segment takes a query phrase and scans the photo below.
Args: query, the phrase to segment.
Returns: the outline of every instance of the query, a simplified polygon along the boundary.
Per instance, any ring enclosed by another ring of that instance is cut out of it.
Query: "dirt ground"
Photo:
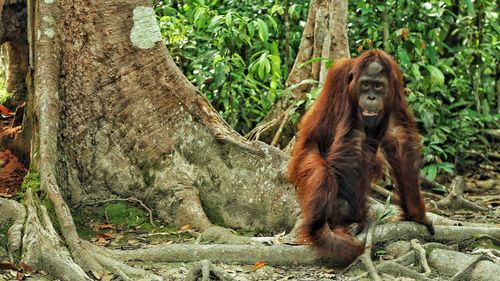
[[[495,166],[484,166],[465,175],[466,185],[465,193],[468,199],[480,205],[489,208],[485,211],[453,210],[443,210],[433,207],[433,203],[443,198],[446,194],[432,190],[424,190],[429,211],[460,221],[496,224],[500,224],[500,174]],[[149,245],[171,243],[195,243],[199,234],[195,231],[190,229],[175,229],[161,228],[148,231],[137,229],[127,229],[122,225],[114,225],[107,221],[94,221],[87,224],[93,232],[85,237],[96,245],[112,248],[127,249],[143,248]],[[254,265],[243,265],[215,263],[216,267],[222,270],[235,281],[271,280],[275,281],[290,280],[312,281],[317,280],[349,280],[342,268],[330,268],[326,266],[272,266],[262,263],[258,263]],[[9,150],[0,152],[0,196],[15,194],[27,170]],[[169,281],[183,281],[190,270],[196,263],[148,263],[137,261],[128,264],[151,270]],[[16,271],[3,268],[0,262],[0,280],[16,280],[49,281],[55,280],[44,272],[36,272],[26,275],[20,280],[16,275]],[[390,259],[384,251],[385,245],[377,245],[372,251],[374,261]],[[0,235],[0,261],[6,261],[6,256],[4,239]],[[110,273],[105,273],[96,280],[119,280],[118,277]],[[433,274],[431,280],[440,281],[449,280],[449,277]],[[364,271],[363,267],[354,270],[357,274]],[[446,182],[441,182],[445,187],[450,185]],[[407,278],[398,280],[415,280]]]
[[[19,160],[10,150],[4,150],[0,152],[0,197],[12,197],[19,191],[25,175],[27,174],[27,169]]]

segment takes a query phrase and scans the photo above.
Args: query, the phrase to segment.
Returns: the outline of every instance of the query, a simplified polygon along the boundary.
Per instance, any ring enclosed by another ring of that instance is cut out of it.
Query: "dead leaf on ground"
[[[187,232],[191,230],[192,228],[192,226],[188,224],[185,225],[180,228],[180,232]]]
[[[251,269],[254,271],[255,271],[265,266],[265,263],[263,262],[256,262],[253,268]]]
[[[130,245],[136,245],[140,243],[141,242],[137,239],[131,239],[127,240],[127,243]]]
[[[100,246],[106,246],[111,242],[104,238],[91,238],[91,242],[93,242],[93,244]]]
[[[14,264],[7,262],[0,262],[0,270],[17,270],[18,268]]]

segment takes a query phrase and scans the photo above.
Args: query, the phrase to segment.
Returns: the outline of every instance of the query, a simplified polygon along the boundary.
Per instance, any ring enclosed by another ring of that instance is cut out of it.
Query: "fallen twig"
[[[292,110],[295,105],[295,102],[294,102],[287,108],[285,112],[279,127],[271,143],[271,146],[276,146],[276,145],[278,142],[285,124],[288,120],[290,111]]]

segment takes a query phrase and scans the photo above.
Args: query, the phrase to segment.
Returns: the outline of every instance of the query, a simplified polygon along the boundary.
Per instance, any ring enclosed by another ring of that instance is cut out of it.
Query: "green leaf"
[[[435,164],[424,167],[424,172],[428,180],[432,181],[436,178],[437,174],[438,168]]]
[[[419,80],[423,79],[423,77],[419,69],[419,65],[415,63],[411,66],[413,74],[417,80]]]
[[[442,162],[444,163],[440,163],[439,168],[446,172],[450,174],[453,174],[454,172],[454,165],[452,163],[446,162]]]
[[[208,26],[209,31],[210,30],[213,30],[216,26],[220,25],[220,23],[224,17],[220,15],[216,15],[218,16],[213,17],[210,22]]]
[[[227,27],[229,27],[231,25],[232,21],[232,13],[230,12],[228,12],[225,17],[225,22]]]
[[[290,16],[290,17],[294,17],[297,15],[295,15],[297,7],[297,6],[298,5],[294,4],[290,6],[288,10],[288,12]]]
[[[487,99],[483,99],[481,103],[481,105],[482,113],[488,115],[490,114],[490,106]]]
[[[302,63],[303,64],[300,64],[298,68],[300,69],[308,65],[309,64],[311,64],[317,62],[323,61],[328,62],[332,60],[328,58],[316,57],[317,58],[313,58],[307,61]]]
[[[269,38],[269,33],[267,24],[262,20],[261,19],[257,19],[257,25],[258,33],[259,37],[262,42],[267,42]]]
[[[470,16],[474,16],[475,14],[474,4],[473,4],[471,0],[462,0],[464,1],[468,11],[468,13]]]
[[[281,6],[276,4],[272,6],[270,13],[271,15],[275,13],[281,9],[282,10]]]
[[[401,64],[406,68],[411,65],[411,61],[409,56],[406,50],[402,47],[398,47],[397,54],[398,52],[398,58]]]
[[[432,65],[425,65],[426,68],[429,72],[431,76],[431,84],[436,87],[438,87],[444,85],[444,76],[442,72],[436,67]]]
[[[272,16],[268,15],[266,15],[266,19],[267,17],[268,22],[271,26],[274,31],[279,32],[278,25],[276,21]]]

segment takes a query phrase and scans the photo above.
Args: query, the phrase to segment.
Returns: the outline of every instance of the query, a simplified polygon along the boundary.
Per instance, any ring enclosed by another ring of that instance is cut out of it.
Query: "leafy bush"
[[[240,1],[218,1],[188,0],[181,6],[176,6],[168,1],[160,1],[155,7],[162,33],[172,56],[187,77],[192,82],[203,92],[229,124],[239,132],[247,132],[262,119],[276,99],[283,93],[283,85],[290,65],[284,64],[285,56],[294,57],[300,41],[300,25],[289,40],[291,47],[288,54],[284,53],[284,31],[280,15],[284,13],[284,6],[275,5],[273,1],[255,1],[251,6]],[[300,11],[306,6],[291,5],[288,9],[291,19],[297,21],[303,16]]]
[[[10,95],[7,91],[5,85],[5,78],[2,76],[0,76],[0,104],[3,104],[9,99]]]

